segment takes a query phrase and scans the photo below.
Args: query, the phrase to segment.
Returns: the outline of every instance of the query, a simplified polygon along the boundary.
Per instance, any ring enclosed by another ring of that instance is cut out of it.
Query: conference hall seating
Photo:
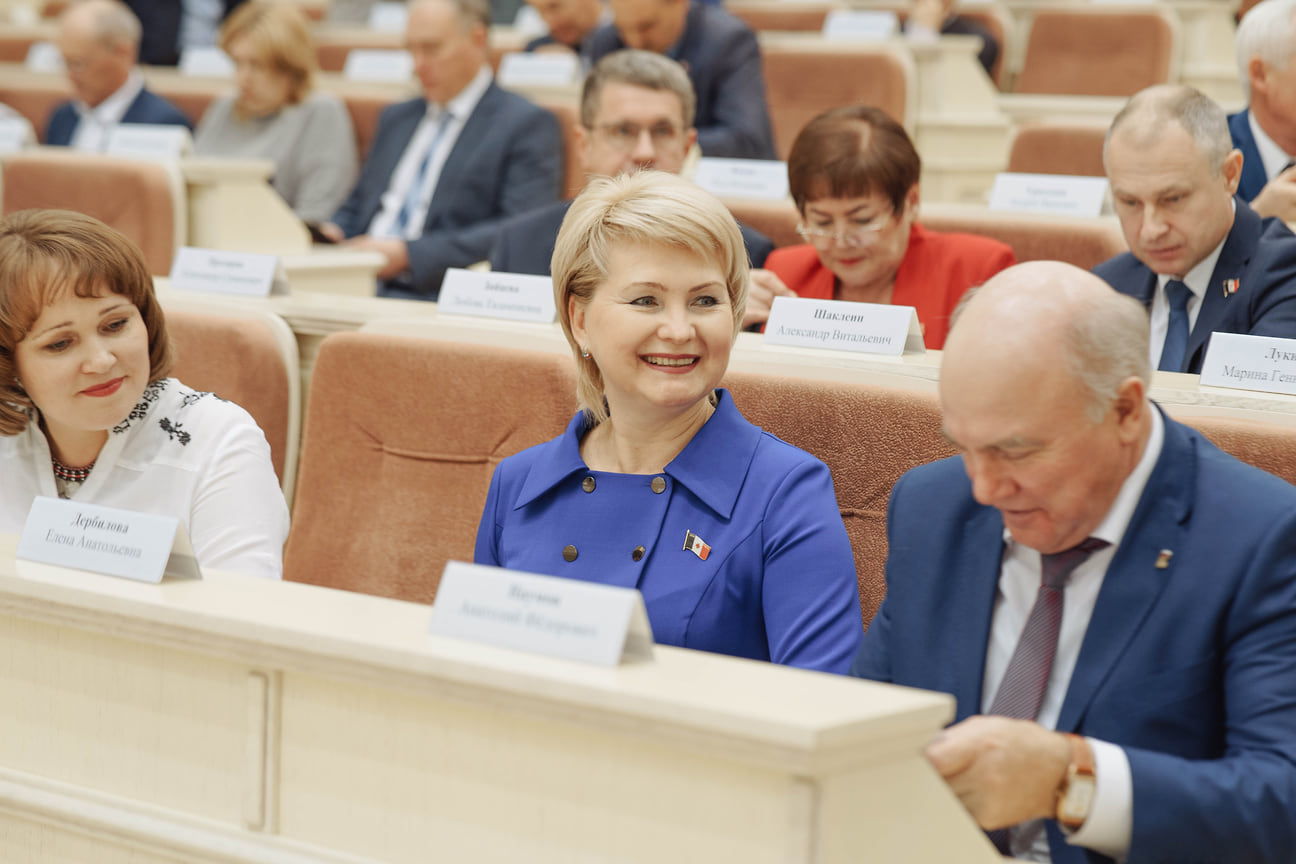
[[[1177,80],[1179,24],[1173,12],[1163,6],[1066,6],[1038,8],[1033,14],[1023,62],[1012,89],[1017,93],[1105,96],[1129,96],[1145,87]]]
[[[1109,123],[1099,121],[1067,121],[1059,120],[1024,124],[1017,128],[1010,150],[1007,170],[1011,172],[1101,177],[1106,176],[1101,156]]]

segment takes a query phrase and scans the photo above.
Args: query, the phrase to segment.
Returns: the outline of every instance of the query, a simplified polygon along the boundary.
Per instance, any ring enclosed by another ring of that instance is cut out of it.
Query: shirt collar
[[[444,106],[429,102],[427,108],[428,117],[435,118],[445,109],[454,119],[466,120],[473,112],[493,80],[492,68],[484,64],[472,79]]]
[[[1227,241],[1232,229],[1230,230],[1212,251],[1179,280],[1187,285],[1198,302],[1205,295],[1223,247]],[[1158,290],[1163,292],[1167,283],[1176,277],[1170,275],[1158,274],[1157,282]],[[1231,203],[1234,221],[1236,218],[1236,198],[1232,198]]]
[[[1247,110],[1247,120],[1254,139],[1267,180],[1271,180],[1284,169],[1291,158],[1261,127],[1256,120],[1253,112]]]
[[[114,125],[120,123],[124,115],[139,95],[143,88],[143,79],[138,70],[132,69],[123,85],[96,106],[92,108],[82,101],[78,99],[74,104],[79,115],[83,116],[90,115],[101,125]]]

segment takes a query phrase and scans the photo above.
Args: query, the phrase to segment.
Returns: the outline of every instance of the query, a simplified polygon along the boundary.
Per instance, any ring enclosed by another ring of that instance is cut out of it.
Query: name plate
[[[377,82],[409,82],[413,76],[413,61],[409,52],[402,50],[387,50],[353,49],[347,55],[343,71],[344,77],[351,80]]]
[[[47,564],[153,583],[160,583],[165,575],[175,578],[202,578],[186,533],[178,518],[46,497],[36,497],[30,510],[17,549],[17,558]]]
[[[280,269],[278,257],[273,255],[182,247],[177,253],[170,272],[171,286],[177,290],[259,297],[288,294],[288,287]]]
[[[640,592],[636,590],[452,561],[446,565],[432,611],[429,633],[607,667],[617,665],[624,659],[652,660],[653,637]]]
[[[36,141],[33,128],[25,118],[19,117],[0,118],[0,153],[10,153],[17,152],[30,145],[34,145]]]
[[[49,41],[37,41],[30,45],[25,56],[25,67],[31,70],[45,72],[65,72],[65,66],[63,58],[56,44]]]
[[[214,46],[186,48],[180,55],[178,69],[183,75],[222,78],[234,77],[235,67],[233,61],[223,50]]]
[[[1296,339],[1216,332],[1211,334],[1200,373],[1200,384],[1205,385],[1255,391],[1296,395]]]
[[[878,41],[890,39],[898,31],[898,17],[894,12],[834,9],[828,13],[824,22],[822,33],[825,38],[836,39],[852,39]]]
[[[503,55],[497,75],[499,84],[505,88],[533,86],[544,87],[566,87],[578,80],[581,75],[580,59],[575,53],[564,51],[547,51],[538,53],[514,52]]]
[[[437,303],[438,314],[484,317],[550,323],[555,320],[556,312],[552,279],[546,276],[497,272],[479,272],[456,268],[451,268],[445,273]]]
[[[404,33],[407,28],[408,18],[408,9],[404,2],[378,2],[371,8],[368,17],[368,27],[375,31]]]
[[[995,177],[988,205],[991,210],[1094,217],[1102,215],[1106,198],[1107,178],[1035,174],[1001,173]]]
[[[695,184],[716,196],[763,200],[784,200],[789,193],[786,163],[781,161],[704,157],[698,160],[693,177]]]
[[[914,307],[785,297],[775,297],[765,329],[764,342],[768,344],[831,349],[863,353],[894,355],[925,352],[921,329]]]
[[[140,159],[156,160],[177,159],[192,151],[192,138],[189,130],[181,126],[171,125],[118,123],[108,134],[105,150],[109,155]]]

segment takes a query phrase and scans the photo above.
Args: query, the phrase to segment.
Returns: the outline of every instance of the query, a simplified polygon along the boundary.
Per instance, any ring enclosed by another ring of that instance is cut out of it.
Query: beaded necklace
[[[86,480],[94,467],[94,463],[82,468],[75,468],[67,466],[60,462],[58,458],[51,456],[54,473],[56,477],[67,482],[73,482],[80,483]]]

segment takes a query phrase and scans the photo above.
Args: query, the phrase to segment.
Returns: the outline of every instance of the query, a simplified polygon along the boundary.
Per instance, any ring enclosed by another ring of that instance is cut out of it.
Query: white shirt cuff
[[[1120,746],[1088,738],[1094,756],[1096,785],[1094,801],[1090,814],[1080,829],[1067,835],[1067,843],[1080,846],[1118,860],[1123,860],[1127,857],[1132,835],[1132,780],[1128,757]]]

